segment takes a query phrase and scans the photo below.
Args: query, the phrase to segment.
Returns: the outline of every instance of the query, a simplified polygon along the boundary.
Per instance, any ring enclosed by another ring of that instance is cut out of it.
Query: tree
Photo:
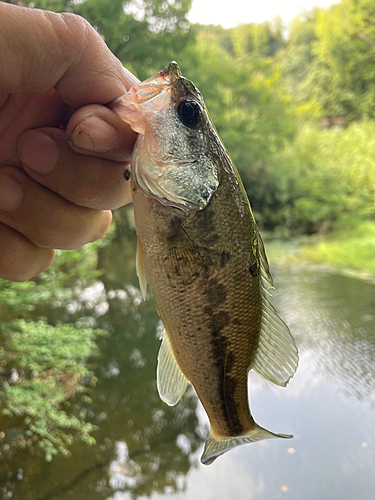
[[[259,222],[269,226],[273,224],[270,216],[272,212],[280,209],[278,198],[279,187],[274,184],[274,157],[281,153],[285,146],[294,136],[296,129],[295,109],[282,77],[280,65],[271,57],[267,55],[274,42],[270,35],[269,24],[256,26],[246,25],[227,30],[217,27],[193,26],[196,36],[196,43],[186,56],[186,64],[181,63],[183,73],[193,80],[203,94],[208,110],[221,137],[240,173]]]
[[[368,0],[344,0],[339,4],[326,11],[321,11],[317,19],[316,31],[318,39],[316,44],[315,51],[320,61],[324,64],[331,79],[329,98],[324,105],[330,115],[336,116],[340,113],[345,117],[347,122],[366,116],[373,118],[375,114],[375,25],[375,3]]]
[[[317,40],[315,33],[316,15],[320,11],[316,8],[309,12],[299,14],[288,26],[288,40],[284,48],[279,51],[276,56],[282,68],[283,73],[294,100],[303,117],[321,117],[321,106],[317,103],[310,103],[311,91],[309,81],[312,76],[316,74],[316,68],[319,62],[313,50],[315,41]]]

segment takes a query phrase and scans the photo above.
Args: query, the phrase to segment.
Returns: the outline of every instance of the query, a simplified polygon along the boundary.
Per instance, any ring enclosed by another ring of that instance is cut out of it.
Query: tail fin
[[[201,461],[205,465],[209,465],[219,456],[233,448],[243,444],[250,443],[263,440],[263,439],[276,438],[284,438],[289,439],[294,437],[291,435],[273,433],[263,428],[254,422],[254,426],[253,429],[244,435],[225,438],[214,437],[211,431],[207,439]]]

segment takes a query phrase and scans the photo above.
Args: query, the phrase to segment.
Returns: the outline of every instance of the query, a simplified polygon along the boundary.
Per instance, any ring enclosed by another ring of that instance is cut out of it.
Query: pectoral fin
[[[171,348],[171,346],[167,335],[164,329],[162,337],[162,343],[158,354],[157,377],[157,386],[160,397],[164,402],[170,406],[175,406],[184,394],[188,385],[188,381],[180,369]]]
[[[285,387],[290,379],[294,374],[298,365],[298,351],[294,340],[287,326],[278,315],[276,311],[267,298],[270,294],[270,289],[273,288],[273,280],[270,271],[262,239],[258,232],[259,251],[262,281],[263,303],[263,309],[262,326],[257,353],[253,364],[250,368],[254,369],[261,376],[277,385]]]
[[[146,273],[145,269],[142,244],[138,236],[137,242],[136,265],[136,271],[139,279],[139,283],[144,301],[146,297],[147,285]]]
[[[273,307],[266,298],[263,298],[263,323],[257,352],[255,360],[251,368],[263,377],[277,385],[285,387],[290,379],[294,374],[298,365],[298,351],[294,340],[288,328],[278,315]]]

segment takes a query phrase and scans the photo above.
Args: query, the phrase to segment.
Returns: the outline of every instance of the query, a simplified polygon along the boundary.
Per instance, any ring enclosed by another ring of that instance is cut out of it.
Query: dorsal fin
[[[263,305],[262,325],[257,353],[253,365],[250,367],[266,379],[278,385],[285,387],[290,379],[294,374],[298,365],[298,351],[294,340],[287,326],[278,315],[275,309],[268,300],[267,296],[270,295],[270,288],[274,288],[273,280],[270,271],[265,251],[263,242],[258,231],[259,251],[259,257],[261,266]]]

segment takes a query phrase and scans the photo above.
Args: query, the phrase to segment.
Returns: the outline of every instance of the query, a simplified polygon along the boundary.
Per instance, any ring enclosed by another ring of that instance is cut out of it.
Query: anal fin
[[[164,402],[170,406],[176,405],[185,392],[189,382],[180,369],[173,353],[171,347],[167,334],[164,329],[162,337],[162,343],[158,354],[157,377],[157,386],[160,397]]]

